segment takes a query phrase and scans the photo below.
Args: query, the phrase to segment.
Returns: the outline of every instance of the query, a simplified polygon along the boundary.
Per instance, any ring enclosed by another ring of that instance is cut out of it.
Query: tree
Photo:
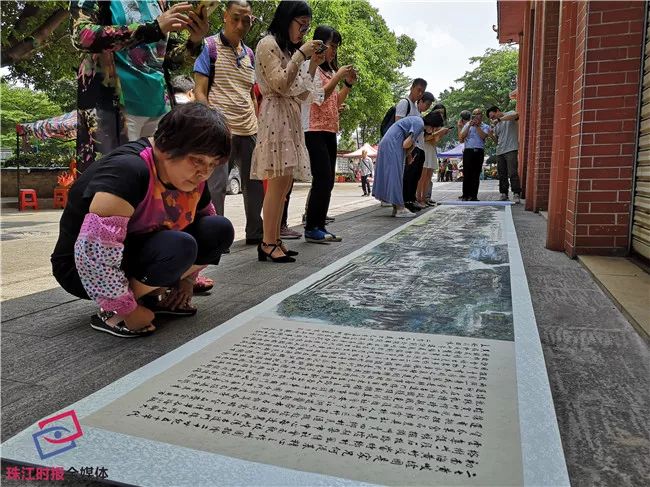
[[[518,61],[518,52],[516,48],[506,46],[499,49],[486,49],[484,56],[470,57],[470,63],[477,66],[455,81],[463,85],[459,88],[451,87],[439,94],[439,101],[445,105],[451,123],[455,125],[461,111],[482,108],[484,112],[484,121],[487,117],[486,109],[495,104],[504,112],[514,108],[515,102],[509,98],[509,94],[516,86],[516,80]],[[440,143],[444,144],[452,141],[452,137],[458,137],[454,130]],[[485,148],[488,153],[493,151],[493,141],[489,138]]]
[[[470,110],[478,107],[484,110],[495,104],[500,107],[502,111],[506,111],[514,107],[514,101],[509,99],[510,92],[515,88],[518,62],[518,52],[516,48],[510,47],[504,47],[500,49],[487,49],[484,55],[470,58],[470,64],[478,64],[472,71],[468,71],[460,78],[455,81],[463,84],[457,89],[451,87],[439,94],[439,98],[446,107],[451,119],[457,120],[460,112],[465,109]]]
[[[50,1],[46,2],[34,1],[11,1],[1,3],[2,22],[1,20],[2,30],[1,38],[2,52],[0,57],[2,67],[11,66],[23,61],[30,60],[38,52],[42,52],[44,48],[57,43],[66,35],[66,25],[65,21],[69,16],[66,1]]]
[[[407,82],[399,69],[412,64],[416,44],[413,39],[405,35],[397,37],[388,27],[376,8],[372,7],[367,0],[311,0],[310,4],[313,10],[312,29],[306,38],[310,38],[316,25],[324,23],[333,26],[342,33],[343,44],[339,50],[339,64],[354,64],[359,74],[359,82],[346,102],[349,108],[341,116],[341,129],[348,136],[359,126],[365,142],[378,139],[378,129],[385,112],[395,101],[395,94]],[[9,79],[18,80],[46,93],[66,111],[73,108],[76,97],[76,72],[80,56],[70,42],[67,2],[16,1],[12,2],[0,2],[2,14],[2,65],[9,68]],[[270,23],[279,0],[253,2],[253,13],[261,20],[254,24],[245,42],[254,49]],[[219,7],[210,18],[212,29],[215,33],[221,27],[225,2],[220,2]]]
[[[16,124],[23,122],[31,122],[59,115],[62,113],[60,106],[50,100],[46,94],[42,92],[34,91],[28,88],[14,87],[10,86],[3,81],[0,85],[0,98],[2,102],[0,109],[0,117],[1,123],[0,127],[1,141],[3,147],[12,147],[15,143],[16,132],[15,130]]]

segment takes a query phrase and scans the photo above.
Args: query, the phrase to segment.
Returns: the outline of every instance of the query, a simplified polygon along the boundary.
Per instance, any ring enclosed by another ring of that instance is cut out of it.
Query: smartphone
[[[194,11],[199,15],[201,15],[202,9],[203,11],[205,8],[206,16],[210,16],[217,8],[219,4],[219,0],[201,0],[196,4]]]
[[[320,54],[324,52],[328,49],[328,46],[324,43],[318,47],[315,51],[316,54]]]

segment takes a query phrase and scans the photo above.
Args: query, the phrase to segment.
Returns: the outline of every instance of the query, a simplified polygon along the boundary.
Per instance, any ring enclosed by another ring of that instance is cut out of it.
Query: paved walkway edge
[[[622,257],[579,256],[578,259],[583,266],[591,275],[600,288],[609,296],[614,304],[628,320],[646,341],[650,341],[650,274],[629,259]]]

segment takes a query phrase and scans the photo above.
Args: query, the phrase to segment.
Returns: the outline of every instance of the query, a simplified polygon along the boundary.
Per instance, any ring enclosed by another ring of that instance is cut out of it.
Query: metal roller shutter
[[[641,117],[636,174],[634,204],[634,212],[632,230],[632,250],[650,260],[650,9],[649,9],[646,35],[643,84],[641,102]]]

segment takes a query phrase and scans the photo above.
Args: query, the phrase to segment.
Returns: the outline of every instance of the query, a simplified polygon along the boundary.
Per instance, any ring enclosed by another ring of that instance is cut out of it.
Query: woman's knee
[[[198,250],[198,244],[192,235],[181,231],[165,230],[158,233],[143,243],[133,242],[128,245],[128,255],[126,263],[126,271],[128,276],[154,287],[173,285],[188,268],[195,262]]]
[[[222,253],[230,247],[234,240],[234,228],[231,222],[223,216],[214,215],[201,218],[197,223],[196,230],[194,235],[199,246],[199,254],[204,254],[207,252],[215,252]]]

